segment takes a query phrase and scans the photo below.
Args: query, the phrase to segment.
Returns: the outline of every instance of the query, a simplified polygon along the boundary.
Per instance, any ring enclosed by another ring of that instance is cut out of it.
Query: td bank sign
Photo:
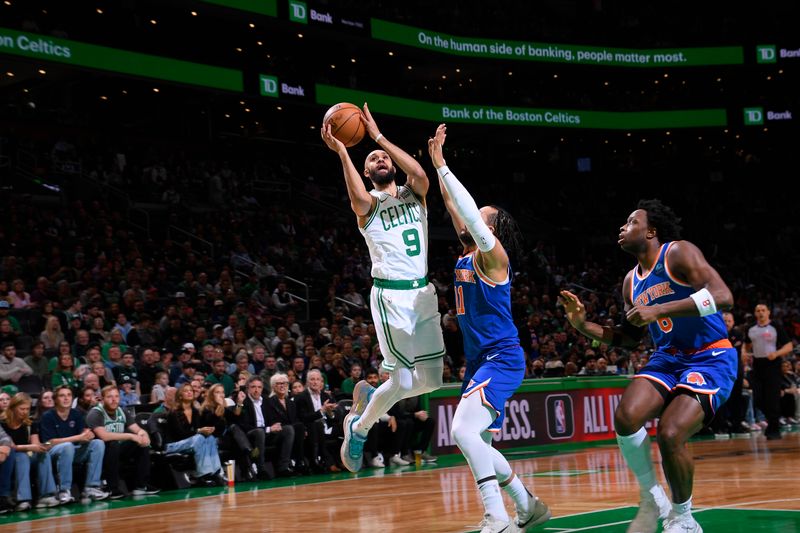
[[[263,74],[259,74],[259,92],[261,96],[273,97],[276,98],[281,95],[285,95],[305,97],[305,88],[301,85],[293,85],[283,82],[279,82],[278,78],[275,76]]]
[[[743,113],[744,125],[750,126],[763,125],[767,121],[783,121],[792,120],[792,112],[789,110],[779,111],[765,110],[761,107],[752,107],[748,108],[744,108]]]

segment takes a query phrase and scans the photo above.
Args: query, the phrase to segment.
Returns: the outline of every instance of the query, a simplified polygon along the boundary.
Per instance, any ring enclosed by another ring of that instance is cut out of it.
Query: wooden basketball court
[[[168,492],[155,496],[66,507],[0,517],[0,530],[12,532],[191,531],[326,531],[473,532],[482,518],[481,504],[469,471],[461,458],[443,458],[438,466],[369,469],[358,475],[342,474],[238,485],[233,489],[197,489]],[[697,441],[690,444],[696,460],[694,505],[697,519],[708,533],[764,532],[779,533],[800,532],[800,433],[789,433],[781,441],[766,441],[763,436],[746,439]],[[615,446],[606,445],[569,453],[509,454],[513,467],[535,493],[549,504],[555,517],[536,531],[559,533],[582,531],[624,532],[636,509],[637,487]]]

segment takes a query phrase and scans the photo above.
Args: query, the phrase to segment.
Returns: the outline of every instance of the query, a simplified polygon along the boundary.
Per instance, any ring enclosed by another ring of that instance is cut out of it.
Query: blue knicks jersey
[[[721,339],[727,339],[727,330],[720,311],[715,314],[703,317],[677,317],[661,318],[649,325],[649,331],[657,348],[662,349],[673,348],[686,353],[690,353]],[[661,246],[657,260],[649,271],[640,276],[638,264],[633,270],[631,277],[631,299],[634,305],[650,305],[685,299],[695,292],[691,286],[678,280],[671,274],[666,257],[673,242],[668,242]]]
[[[458,259],[455,269],[455,298],[458,321],[463,334],[466,361],[473,361],[511,347],[519,346],[518,332],[512,318],[510,293],[511,285],[511,268],[506,281],[500,283],[494,282],[481,272],[478,266],[474,263],[475,253],[471,253]]]

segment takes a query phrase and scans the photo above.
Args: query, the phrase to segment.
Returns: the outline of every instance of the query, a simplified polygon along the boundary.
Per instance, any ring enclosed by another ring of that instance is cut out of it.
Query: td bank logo
[[[744,125],[763,125],[764,121],[764,115],[762,107],[754,107],[752,108],[744,108]]]
[[[306,3],[298,0],[289,0],[289,17],[290,21],[304,24],[308,24],[307,7]]]
[[[761,64],[766,63],[776,63],[777,59],[776,52],[776,45],[756,45],[756,59],[757,63]]]
[[[273,76],[261,74],[259,76],[259,88],[261,96],[278,97],[278,80],[276,76]]]

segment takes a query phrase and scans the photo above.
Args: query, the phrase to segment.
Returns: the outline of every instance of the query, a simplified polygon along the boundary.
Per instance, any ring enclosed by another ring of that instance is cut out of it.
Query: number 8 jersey
[[[697,316],[661,318],[649,325],[649,331],[657,348],[662,350],[673,349],[686,353],[690,353],[719,340],[728,338],[727,331],[720,312],[704,317]],[[633,270],[631,276],[630,296],[634,305],[648,305],[665,303],[671,301],[685,299],[695,292],[690,285],[676,278],[670,270],[667,255],[673,242],[667,242],[662,245],[655,263],[646,273],[640,274],[638,264]]]
[[[427,211],[413,191],[408,186],[397,186],[398,196],[395,197],[385,192],[371,190],[370,194],[377,198],[377,205],[364,226],[359,228],[367,243],[372,263],[371,277],[389,280],[411,280],[426,277],[428,268],[427,261],[428,241]]]

